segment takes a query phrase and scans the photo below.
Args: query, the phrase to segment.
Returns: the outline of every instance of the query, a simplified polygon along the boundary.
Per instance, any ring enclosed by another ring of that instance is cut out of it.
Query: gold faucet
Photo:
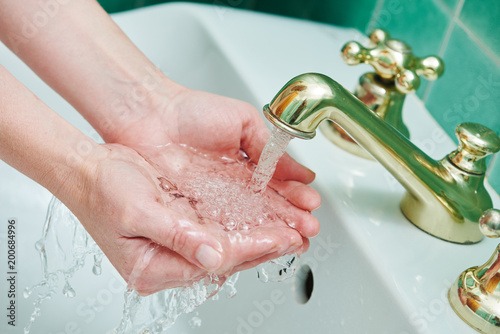
[[[413,224],[430,234],[448,241],[465,244],[479,242],[483,236],[478,229],[478,219],[484,211],[492,207],[492,201],[483,183],[485,177],[486,165],[485,157],[500,150],[500,137],[490,129],[475,123],[464,123],[458,126],[456,133],[461,145],[454,151],[439,161],[433,160],[412,143],[402,134],[372,111],[363,103],[334,80],[322,74],[310,73],[295,77],[287,83],[264,109],[264,113],[268,120],[279,128],[298,138],[309,139],[314,137],[319,124],[326,120],[333,121],[387,169],[407,190],[401,202],[402,212]]]
[[[450,289],[448,296],[451,306],[460,317],[472,327],[482,333],[500,333],[500,243],[496,248],[491,258],[483,265],[470,268],[462,272]],[[493,209],[488,210],[480,217],[479,224],[481,232],[488,237],[492,238],[496,238],[500,237],[500,211]]]
[[[375,46],[371,48],[365,48],[355,41],[347,42],[341,50],[341,57],[347,64],[352,65],[366,63],[374,66],[375,72],[365,73],[359,78],[359,82],[354,91],[354,95],[364,103],[374,112],[404,135],[409,138],[409,131],[403,122],[402,113],[403,103],[407,94],[415,92],[420,87],[420,75],[429,80],[436,80],[444,73],[444,63],[439,57],[433,56],[419,58],[414,55],[410,46],[404,42],[396,39],[391,39],[388,33],[380,29],[375,29],[369,36],[371,43]],[[364,158],[372,158],[363,148],[359,147],[353,139],[334,123],[326,122],[321,125],[321,129],[327,138],[343,149]]]

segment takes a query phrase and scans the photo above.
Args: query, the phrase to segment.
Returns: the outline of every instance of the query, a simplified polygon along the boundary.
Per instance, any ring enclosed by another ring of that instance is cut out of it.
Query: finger
[[[287,254],[293,254],[300,255],[304,253],[308,250],[310,244],[308,239],[304,237],[302,245],[297,248],[290,250],[284,254],[283,253],[275,252],[267,255],[261,258],[243,263],[233,269],[231,275],[239,271],[247,270],[265,262],[278,258]]]
[[[148,295],[166,289],[187,286],[189,286],[206,276],[207,272],[189,262],[184,258],[178,254],[162,246],[148,242],[140,247],[137,252],[139,255],[127,280],[129,288],[136,290],[141,295]]]
[[[227,234],[226,244],[223,243],[224,250],[229,250],[224,252],[224,264],[220,269],[219,273],[223,274],[232,271],[233,268],[238,266],[243,263],[260,259],[274,253],[285,254],[287,251],[296,249],[302,245],[303,239],[301,235],[295,230],[287,226],[284,222],[280,221],[278,225],[275,221],[267,226],[260,226],[248,231],[236,232],[231,232]]]
[[[313,211],[319,208],[321,204],[321,198],[318,192],[311,187],[304,184],[300,182],[294,181],[279,181],[275,179],[272,179],[269,184],[269,188],[270,187],[278,192],[282,196],[295,206],[301,209],[309,211]]]
[[[294,208],[276,213],[282,219],[287,222],[289,226],[295,229],[303,236],[309,238],[316,236],[319,232],[320,226],[318,219],[309,212],[297,209],[298,208]]]
[[[189,221],[158,203],[149,205],[156,208],[146,208],[145,212],[149,213],[149,219],[145,219],[137,228],[141,235],[183,256],[188,261],[212,273],[226,273],[233,267],[247,261],[261,257],[266,254],[276,251],[284,252],[291,247],[296,247],[302,243],[302,236],[295,230],[286,225],[283,221],[272,222],[266,225],[253,228],[247,231],[235,232],[226,232],[221,230],[219,224],[208,221],[203,225]]]
[[[139,255],[127,280],[130,288],[135,289],[142,296],[148,295],[164,289],[189,286],[207,276],[207,272],[190,263],[180,255],[162,246],[151,243],[147,243],[138,250]],[[250,261],[246,261],[244,267],[240,265],[236,267],[244,268],[249,268],[257,265],[263,262],[273,259],[288,253],[300,253],[304,247],[304,242],[308,243],[307,239],[303,239],[300,244],[292,243],[286,250],[282,250],[288,246],[282,244],[278,250]],[[260,234],[269,236],[268,228],[264,228],[256,233],[249,233],[249,235],[241,235],[241,233],[234,233],[233,236],[239,244],[243,244],[248,247],[250,242],[262,243],[255,234]],[[255,251],[245,253],[234,247],[229,254],[237,252],[243,257],[250,259],[254,255]],[[220,275],[228,276],[228,271],[232,273],[236,272],[231,265],[230,269],[221,269]],[[239,261],[234,258],[227,257],[228,263],[232,261]],[[280,231],[275,234],[283,235],[285,231]]]
[[[142,210],[148,213],[147,217],[141,219],[140,223],[135,222],[134,227],[135,232],[139,235],[149,239],[179,254],[191,263],[196,265],[208,271],[215,271],[222,265],[222,245],[217,239],[216,234],[210,232],[209,227],[201,225],[197,222],[193,222],[176,212],[168,209],[163,205],[156,202],[152,203],[148,202]]]
[[[285,153],[280,159],[277,165],[276,170],[273,177],[282,180],[295,180],[305,184],[309,184],[313,182],[316,176],[314,172],[306,167],[299,163],[287,153]]]
[[[269,202],[277,216],[284,221],[291,227],[299,232],[303,236],[308,238],[317,235],[320,227],[319,222],[310,212],[299,208],[293,205],[277,193],[271,188],[263,194],[269,199]]]

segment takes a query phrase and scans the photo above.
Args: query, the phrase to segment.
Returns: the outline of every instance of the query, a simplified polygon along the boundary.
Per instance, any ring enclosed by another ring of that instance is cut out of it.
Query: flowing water
[[[241,233],[264,224],[269,224],[279,219],[270,204],[272,197],[280,196],[273,192],[266,191],[268,183],[274,173],[277,162],[284,152],[291,136],[275,128],[261,155],[258,166],[255,168],[244,154],[237,158],[207,156],[187,147],[176,145],[165,146],[155,157],[150,157],[149,163],[157,168],[162,176],[156,177],[159,195],[165,205],[201,224],[215,224],[224,231],[232,231]],[[25,334],[29,332],[36,318],[40,313],[40,306],[44,301],[52,298],[59,288],[59,278],[63,278],[65,283],[62,289],[63,295],[69,298],[75,297],[76,293],[70,283],[72,276],[85,265],[87,257],[93,258],[94,263],[92,271],[96,275],[102,274],[101,263],[104,255],[77,219],[61,202],[54,198],[50,203],[42,237],[36,244],[42,264],[43,278],[39,284],[25,290],[24,296],[28,299],[33,291],[37,291],[32,316],[25,328]],[[192,286],[163,290],[143,298],[133,289],[126,291],[122,320],[113,333],[162,333],[171,326],[181,314],[191,312],[209,298],[216,300],[220,291],[225,290],[228,298],[236,294],[235,284],[238,278],[238,273],[230,277],[218,277],[214,275],[208,275]],[[280,281],[293,275],[297,264],[296,257],[293,253],[257,266],[257,273],[260,281]],[[148,264],[143,265],[136,264],[133,272],[137,279]],[[168,168],[165,162],[172,154],[176,155],[178,163]],[[201,326],[201,318],[193,317],[189,323],[193,326]]]
[[[257,193],[261,193],[265,190],[275,171],[278,161],[285,151],[290,141],[294,137],[282,131],[276,127],[273,127],[272,133],[261,154],[258,165],[252,176],[251,185],[252,190]]]
[[[28,287],[23,291],[24,298],[28,298],[36,290],[36,297],[34,303],[34,310],[27,325],[24,327],[24,333],[29,333],[31,327],[41,311],[41,304],[45,301],[50,299],[57,293],[57,289],[59,285],[59,278],[63,278],[65,283],[62,292],[66,297],[70,298],[74,297],[76,293],[69,282],[72,276],[84,266],[87,256],[94,256],[94,273],[100,274],[100,265],[103,254],[99,248],[73,214],[58,200],[54,197],[50,202],[45,223],[43,229],[42,238],[34,245],[39,253],[42,266],[42,281],[33,287]]]
[[[276,127],[273,127],[272,133],[262,152],[258,165],[252,176],[250,187],[254,192],[259,193],[264,192],[275,171],[278,161],[284,153],[290,141],[294,137]],[[279,282],[293,276],[297,267],[296,254],[289,254],[256,266],[259,279],[264,282]]]

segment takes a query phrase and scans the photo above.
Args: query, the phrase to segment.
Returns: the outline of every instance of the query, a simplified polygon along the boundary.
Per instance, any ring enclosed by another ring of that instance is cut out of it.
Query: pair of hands
[[[167,288],[189,285],[211,273],[219,275],[222,279],[235,272],[256,266],[261,263],[288,253],[302,253],[307,250],[309,237],[316,235],[319,230],[319,222],[309,213],[320,206],[320,196],[308,185],[314,178],[314,174],[285,154],[281,159],[268,189],[270,206],[276,209],[279,219],[238,235],[238,240],[234,243],[236,232],[222,231],[213,224],[200,224],[173,207],[164,205],[161,201],[157,183],[151,182],[162,176],[157,168],[150,163],[150,158],[160,165],[175,165],[182,156],[157,156],[157,147],[172,144],[183,144],[207,153],[236,158],[241,149],[256,163],[270,134],[257,110],[247,103],[178,86],[172,99],[153,102],[146,116],[114,131],[113,124],[108,124],[109,128],[105,140],[109,143],[95,147],[86,161],[85,174],[85,196],[75,201],[72,197],[64,200],[79,219],[115,267],[134,289],[145,295]],[[230,163],[226,171],[229,175],[238,173]]]
[[[269,136],[259,112],[246,103],[181,87],[165,77],[119,28],[95,0],[69,1],[53,6],[57,13],[30,38],[25,37],[26,22],[40,13],[40,0],[0,0],[0,39],[48,84],[79,111],[109,144],[98,145],[62,119],[28,91],[0,65],[0,158],[54,193],[78,218],[123,277],[143,295],[166,288],[185,285],[210,273],[224,276],[290,252],[302,253],[308,247],[307,238],[318,234],[319,224],[309,212],[320,205],[319,195],[306,185],[313,180],[314,174],[285,155],[281,160],[268,191],[270,205],[276,209],[281,218],[239,236],[214,229],[212,224],[200,224],[189,219],[191,215],[161,203],[155,176],[160,176],[158,169],[146,161],[155,147],[170,144],[184,144],[214,155],[236,157],[241,149],[256,163]],[[178,163],[180,156],[156,157],[160,168]],[[116,107],[115,101],[124,102]]]

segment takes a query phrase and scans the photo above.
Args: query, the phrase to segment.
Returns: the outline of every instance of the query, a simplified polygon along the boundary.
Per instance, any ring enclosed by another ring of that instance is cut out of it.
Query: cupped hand
[[[196,154],[190,155],[180,148],[169,151],[167,155],[156,154],[171,161],[162,169],[130,148],[116,144],[106,144],[101,146],[91,159],[96,163],[90,164],[85,172],[87,179],[95,181],[86,183],[85,197],[70,207],[121,275],[141,294],[148,294],[167,288],[190,285],[211,273],[220,274],[221,280],[235,272],[248,268],[290,252],[301,253],[307,249],[308,243],[295,229],[289,227],[284,220],[292,218],[298,212],[290,212],[285,198],[270,190],[263,195],[269,203],[278,212],[278,216],[256,228],[243,231],[224,229],[219,222],[205,218],[201,223],[189,201],[184,201],[162,187],[166,173],[169,178],[169,186],[180,181],[172,172],[172,168],[177,170],[205,160]],[[216,168],[223,169],[229,175],[242,173],[241,164],[210,161],[210,169]]]
[[[108,142],[117,143],[133,148],[138,152],[148,156],[151,148],[166,145],[170,143],[186,145],[202,151],[221,156],[236,158],[241,150],[245,152],[253,163],[257,164],[261,153],[270,135],[262,117],[253,106],[245,102],[201,91],[193,90],[177,85],[172,89],[177,91],[172,98],[166,99],[158,98],[153,102],[149,104],[148,110],[140,120],[116,129],[104,140]],[[268,185],[289,201],[292,207],[299,209],[309,219],[304,219],[293,225],[305,237],[315,236],[319,231],[319,223],[309,212],[319,208],[321,201],[319,195],[315,190],[307,185],[314,180],[315,174],[285,153],[279,161],[275,173]]]
[[[104,140],[115,143],[102,146],[106,152],[94,169],[98,182],[92,186],[90,207],[99,208],[90,212],[82,212],[84,225],[113,264],[133,288],[146,295],[162,289],[188,285],[212,273],[225,277],[237,271],[243,270],[288,253],[303,253],[308,247],[308,238],[318,234],[319,222],[309,213],[320,205],[319,195],[307,185],[314,179],[314,174],[285,154],[280,161],[275,174],[264,194],[272,205],[278,218],[245,232],[220,229],[220,222],[212,221],[200,223],[194,208],[175,200],[171,203],[162,191],[160,178],[191,161],[182,154],[163,154],[159,148],[175,145],[186,145],[206,154],[238,160],[243,152],[256,164],[270,134],[257,110],[247,103],[213,94],[181,88],[172,100],[156,102],[145,117],[114,133]],[[230,176],[234,174],[230,166],[222,166]],[[170,180],[175,182],[175,175],[170,175]]]
[[[39,33],[39,43],[26,43],[16,52],[48,83],[79,111],[101,133],[108,145],[87,144],[87,138],[70,126],[4,74],[2,81],[2,141],[0,155],[9,163],[53,192],[79,219],[119,272],[135,288],[144,294],[168,287],[183,285],[212,273],[226,275],[288,252],[303,252],[307,247],[307,238],[318,234],[319,224],[309,212],[320,205],[319,195],[307,185],[315,175],[286,155],[280,161],[275,176],[270,185],[276,192],[268,191],[263,194],[276,211],[278,217],[245,233],[221,228],[217,221],[200,223],[194,209],[181,200],[169,203],[161,188],[162,171],[176,164],[180,156],[171,155],[166,158],[154,153],[158,147],[183,144],[214,155],[236,159],[243,150],[253,162],[257,162],[269,134],[257,110],[243,102],[185,88],[172,83],[154,69],[150,71],[152,65],[109,18],[95,1],[78,1],[73,5],[59,8],[65,12]],[[17,48],[6,35],[19,35],[24,28],[20,19],[26,11],[36,10],[37,1],[33,0],[30,4],[8,1],[8,20],[0,20],[3,40],[11,47]],[[126,105],[132,110],[127,115]],[[85,150],[92,148],[89,156]]]

